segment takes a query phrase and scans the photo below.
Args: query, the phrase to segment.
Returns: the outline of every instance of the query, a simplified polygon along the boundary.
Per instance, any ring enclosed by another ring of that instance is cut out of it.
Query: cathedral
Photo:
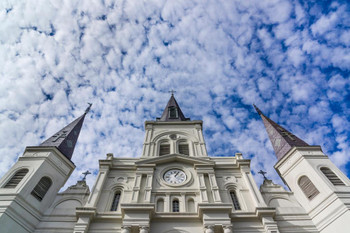
[[[88,111],[38,146],[27,146],[23,154],[13,166],[0,180],[0,233],[243,233],[302,233],[306,232],[335,233],[346,233],[350,231],[350,180],[329,159],[322,151],[321,146],[311,146],[269,118],[254,106],[261,118],[278,160],[274,167],[289,190],[266,178],[259,188],[253,178],[250,167],[250,161],[240,153],[230,157],[210,157],[207,153],[203,132],[203,121],[186,118],[175,98],[172,94],[160,118],[145,122],[145,134],[142,153],[139,158],[119,158],[110,153],[103,160],[99,160],[99,171],[94,185],[90,190],[84,179],[69,187],[64,192],[59,192],[76,167],[71,160],[85,117]]]

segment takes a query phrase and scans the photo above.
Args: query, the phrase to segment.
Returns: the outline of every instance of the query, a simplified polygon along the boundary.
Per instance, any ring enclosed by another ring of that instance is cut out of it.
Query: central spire
[[[156,119],[158,120],[156,121],[189,121],[190,119],[191,118],[186,118],[182,112],[174,96],[173,91],[166,107],[165,108],[161,117]]]

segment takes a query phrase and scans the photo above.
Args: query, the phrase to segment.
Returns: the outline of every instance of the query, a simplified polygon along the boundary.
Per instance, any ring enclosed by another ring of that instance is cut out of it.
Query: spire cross
[[[89,105],[85,111],[85,115],[86,114],[90,111],[92,104],[93,103],[88,103],[88,105]]]
[[[86,179],[86,176],[92,173],[90,172],[87,170],[87,171],[82,173],[84,176],[82,180],[83,181],[87,180]]]
[[[286,136],[292,140],[295,141],[294,135],[291,133],[287,131],[280,127],[277,128],[280,130],[282,136],[285,137]]]
[[[266,176],[264,175],[268,172],[266,172],[262,170],[261,169],[258,173],[262,175],[264,178],[264,180],[268,180]]]
[[[171,93],[172,97],[176,91],[174,91],[173,89],[168,92]]]

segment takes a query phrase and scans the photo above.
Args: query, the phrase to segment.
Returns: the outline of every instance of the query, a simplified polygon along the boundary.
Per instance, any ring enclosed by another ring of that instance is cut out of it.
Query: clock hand
[[[175,177],[177,177],[177,176],[179,173],[180,172],[176,172]]]

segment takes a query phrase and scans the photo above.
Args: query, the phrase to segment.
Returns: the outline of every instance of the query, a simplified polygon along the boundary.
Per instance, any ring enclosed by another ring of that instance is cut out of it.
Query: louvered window
[[[111,208],[111,211],[117,211],[120,199],[121,194],[122,193],[118,192],[116,193],[115,193],[113,201]]]
[[[315,186],[310,180],[308,177],[304,176],[302,176],[299,180],[299,185],[302,190],[308,199],[311,200],[316,196],[320,193],[319,192],[317,188]]]
[[[44,197],[52,184],[52,183],[51,179],[47,177],[43,177],[35,187],[31,193],[37,200],[41,201]]]
[[[173,212],[179,212],[179,201],[178,200],[174,200],[172,203],[172,208]]]
[[[4,187],[5,188],[15,188],[25,176],[28,172],[30,170],[26,169],[22,169],[15,173],[15,174],[7,183]]]
[[[235,210],[241,210],[241,208],[237,197],[235,192],[233,191],[231,191],[230,194],[233,204]]]
[[[176,107],[172,106],[170,107],[169,108],[169,118],[178,118],[178,112]]]
[[[344,186],[345,184],[339,179],[337,175],[328,168],[324,167],[323,167],[320,169],[322,172],[334,186]]]
[[[159,154],[160,156],[170,154],[170,144],[161,144],[160,147],[160,152]]]
[[[179,144],[179,152],[180,154],[189,155],[189,145],[187,144]]]

